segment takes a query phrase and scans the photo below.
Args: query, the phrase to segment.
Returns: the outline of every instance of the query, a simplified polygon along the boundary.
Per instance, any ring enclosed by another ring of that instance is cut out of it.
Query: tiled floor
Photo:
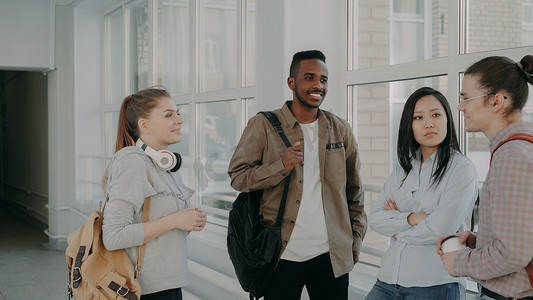
[[[67,292],[67,285],[68,273],[64,251],[46,249],[48,238],[44,233],[41,225],[33,224],[21,215],[8,207],[0,205],[0,300],[59,300],[68,299]],[[184,300],[194,300],[198,298],[184,291]]]
[[[0,300],[13,300],[40,299],[47,300],[68,299],[66,291],[68,274],[64,252],[56,250],[49,250],[43,245],[48,242],[48,237],[43,233],[44,228],[29,222],[5,206],[0,206]]]

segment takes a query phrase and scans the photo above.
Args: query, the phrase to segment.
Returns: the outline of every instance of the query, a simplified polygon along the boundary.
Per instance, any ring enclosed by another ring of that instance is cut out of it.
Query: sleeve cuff
[[[453,262],[453,272],[458,276],[469,276],[467,259],[472,250],[471,249],[467,249],[467,250],[460,251],[455,257],[454,261]]]
[[[278,176],[279,176],[281,180],[282,178],[287,177],[290,173],[290,171],[286,170],[283,164],[282,159],[280,159],[277,161],[269,167],[272,175],[277,177]]]
[[[354,240],[352,248],[352,250],[357,252],[360,253],[361,253],[361,247],[363,242],[361,237],[357,234],[357,236],[354,236]]]
[[[133,241],[132,241],[134,245],[142,245],[144,241],[144,227],[143,223],[137,223],[130,225],[131,227],[131,231],[133,234]]]

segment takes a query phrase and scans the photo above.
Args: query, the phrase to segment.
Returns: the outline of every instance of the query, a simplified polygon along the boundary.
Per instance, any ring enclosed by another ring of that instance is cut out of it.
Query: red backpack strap
[[[529,263],[525,268],[528,275],[531,286],[533,287],[533,260],[529,262]]]
[[[517,133],[512,135],[505,140],[499,143],[491,154],[490,164],[492,162],[492,158],[494,154],[499,147],[500,147],[507,142],[513,140],[517,140],[517,139],[521,140],[525,140],[530,142],[533,143],[533,135],[525,133]]]
[[[510,137],[498,144],[494,150],[491,154],[491,158],[490,162],[492,162],[492,158],[494,153],[497,149],[505,143],[512,140],[517,140],[517,139],[521,140],[525,140],[530,142],[533,143],[533,135],[525,133],[517,133],[510,136]],[[529,263],[525,268],[526,271],[531,285],[533,288],[533,260],[529,262]]]

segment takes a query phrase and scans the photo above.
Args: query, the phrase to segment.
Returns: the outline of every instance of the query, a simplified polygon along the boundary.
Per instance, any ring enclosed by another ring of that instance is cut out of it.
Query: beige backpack
[[[69,272],[69,281],[68,285],[69,299],[73,296],[78,300],[123,299],[135,300],[140,299],[141,289],[138,280],[144,257],[146,243],[138,247],[137,264],[135,268],[124,249],[109,251],[104,247],[102,236],[103,209],[99,211],[94,211],[79,229],[68,235],[66,254],[66,259]],[[150,197],[146,197],[144,204],[142,220],[146,223],[149,219]],[[149,172],[148,177],[151,184]]]

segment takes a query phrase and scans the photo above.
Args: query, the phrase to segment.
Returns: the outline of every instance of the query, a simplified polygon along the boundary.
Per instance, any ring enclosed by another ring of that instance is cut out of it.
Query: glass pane
[[[228,165],[238,140],[238,132],[240,129],[238,125],[237,104],[236,100],[222,101],[198,104],[198,110],[200,122],[198,133],[199,145],[199,154],[200,162],[198,162],[196,168],[199,184],[197,192],[200,197],[201,204],[225,210],[230,210],[233,200],[235,199],[236,193],[230,185],[230,179],[227,173]]]
[[[190,45],[190,35],[189,17],[190,11],[189,4],[189,0],[159,0],[158,13],[158,52],[157,56],[158,72],[157,83],[167,88],[171,94],[185,94],[189,92],[190,80],[190,55],[189,51]]]
[[[424,23],[406,22],[393,22],[392,30],[393,34],[392,43],[395,49],[391,53],[391,64],[395,64],[416,61],[423,60],[425,57],[425,53],[426,49],[423,47],[412,47],[415,45],[424,45]]]
[[[521,0],[499,1],[501,0],[469,0],[466,11],[467,29],[466,53],[512,48],[530,45],[533,39],[531,29],[527,24],[528,20],[524,20],[524,11],[529,9],[531,4],[527,1]]]
[[[149,87],[150,69],[150,61],[151,53],[150,49],[151,45],[150,41],[151,29],[149,21],[149,4],[147,0],[143,0],[139,1],[136,1],[129,5],[130,21],[130,43],[129,47],[130,55],[130,92],[134,92]]]
[[[529,0],[524,0],[524,8],[523,23],[523,27],[522,44],[525,45],[532,45],[533,43],[533,1]]]
[[[351,34],[350,49],[350,64],[348,68],[352,70],[377,67],[408,62],[418,61],[446,56],[448,55],[448,35],[447,28],[448,0],[425,1],[421,0],[399,0],[387,1],[353,0],[354,4],[349,16],[353,21],[350,30]]]
[[[246,109],[246,118],[245,123],[252,117],[256,115],[258,113],[257,104],[257,100],[254,98],[247,98],[245,103]],[[244,128],[241,129],[244,130]]]
[[[123,13],[122,9],[117,9],[104,17],[105,27],[105,73],[106,77],[105,84],[105,103],[108,104],[121,103],[125,93],[124,88],[124,38],[123,17]]]
[[[395,16],[402,17],[408,17],[423,18],[424,12],[424,0],[393,0],[393,12]]]
[[[209,91],[233,88],[237,87],[237,28],[237,0],[205,0],[200,12],[202,23],[200,26],[203,30],[200,37],[200,49],[201,53],[200,66],[200,91]]]
[[[396,151],[399,123],[404,104],[408,97],[417,89],[424,86],[430,86],[440,91],[446,96],[448,80],[446,76],[402,81],[352,86],[352,100],[353,105],[357,131],[356,135],[358,144],[361,162],[361,174],[365,190],[365,208],[368,214],[372,202],[379,196],[383,185],[386,181],[391,171],[391,167],[397,159]],[[365,244],[384,250],[388,248],[388,238],[369,229],[365,237]],[[361,254],[364,261],[379,264],[380,258],[366,254]]]
[[[255,72],[256,68],[255,64],[256,42],[256,4],[256,0],[247,0],[246,25],[246,42],[245,46],[246,52],[245,68],[246,72],[245,85],[248,86],[255,86]]]
[[[181,133],[182,139],[180,143],[174,144],[169,146],[168,149],[173,152],[176,152],[180,154],[182,158],[182,166],[178,171],[183,179],[186,185],[191,186],[193,185],[189,183],[189,170],[193,165],[193,159],[190,155],[190,129],[191,125],[190,122],[192,118],[188,104],[182,105],[177,105],[180,112],[180,116],[183,121],[181,128]]]
[[[106,140],[105,146],[106,152],[105,152],[110,158],[114,154],[115,150],[118,124],[119,112],[117,111],[110,112],[104,112],[105,124],[105,132]]]

